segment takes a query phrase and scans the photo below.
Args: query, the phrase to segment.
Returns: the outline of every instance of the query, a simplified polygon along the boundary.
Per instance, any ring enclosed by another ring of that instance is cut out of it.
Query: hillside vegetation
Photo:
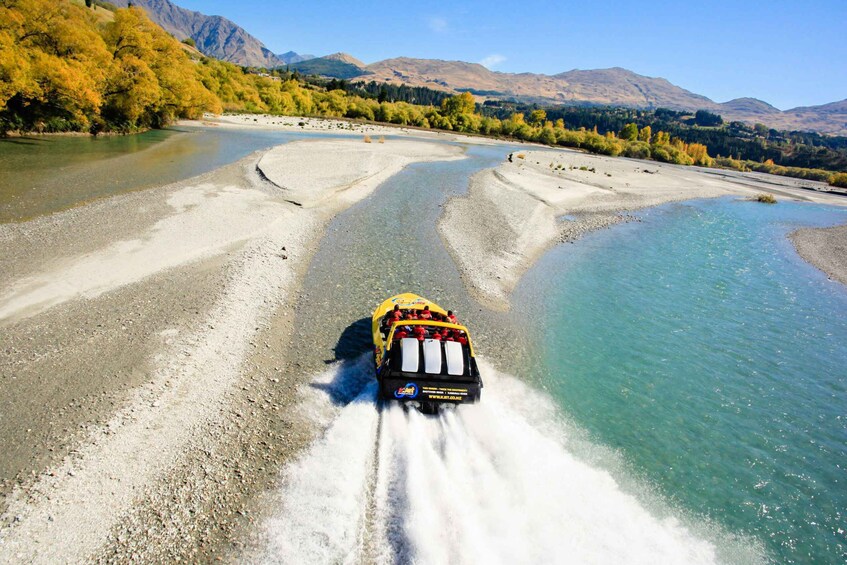
[[[139,8],[116,10],[112,21],[105,21],[92,10],[64,0],[6,0],[0,4],[0,100],[4,104],[0,116],[0,129],[30,131],[91,131],[95,133],[108,129],[127,131],[150,127],[160,127],[179,117],[199,117],[203,111],[221,111],[220,103],[200,81],[200,67],[189,59],[179,42],[150,21]]]

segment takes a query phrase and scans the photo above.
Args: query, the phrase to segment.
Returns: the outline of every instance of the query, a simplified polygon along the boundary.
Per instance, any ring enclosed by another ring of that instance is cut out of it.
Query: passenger
[[[464,345],[467,345],[468,341],[463,331],[455,330],[453,336],[455,340],[456,341]]]
[[[406,313],[405,318],[407,320],[417,320],[418,318],[417,312],[413,309],[409,309]]]
[[[435,340],[440,341],[442,340],[442,336],[438,329],[436,329],[433,333],[431,337],[431,339]]]
[[[390,330],[391,325],[402,318],[402,313],[399,308],[399,305],[395,304],[393,310],[389,311],[385,316],[384,321],[384,327]]]
[[[425,327],[420,325],[416,325],[413,329],[413,333],[416,338],[420,341],[424,340],[426,335],[426,331]]]
[[[425,320],[431,320],[432,318],[432,313],[430,310],[428,305],[426,305],[421,313],[420,312],[419,318]]]
[[[407,337],[409,335],[405,327],[398,329],[394,334],[394,340],[400,340]]]
[[[453,336],[448,329],[444,329],[443,337],[443,341],[455,341],[454,337]]]
[[[458,323],[456,316],[453,314],[452,310],[448,310],[448,311],[445,322],[446,321],[454,324]]]

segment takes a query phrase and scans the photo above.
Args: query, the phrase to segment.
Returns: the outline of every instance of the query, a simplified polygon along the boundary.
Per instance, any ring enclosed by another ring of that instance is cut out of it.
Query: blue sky
[[[255,0],[174,0],[179,6],[231,19],[279,54],[290,50],[321,56],[341,50],[369,63],[397,56],[482,62],[494,71],[554,74],[575,68],[588,69],[620,66],[644,75],[662,77],[677,85],[720,102],[745,95],[762,99],[781,109],[827,103],[847,98],[847,0],[793,1],[789,0],[688,2],[645,0],[634,2],[589,2],[527,0],[520,2],[466,0],[459,2],[314,1],[281,3]]]

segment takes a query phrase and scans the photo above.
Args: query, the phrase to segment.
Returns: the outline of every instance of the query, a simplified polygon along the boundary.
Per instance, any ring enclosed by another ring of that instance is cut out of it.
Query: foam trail
[[[360,364],[351,368],[342,366],[325,375],[340,377],[333,384],[319,386],[340,402],[348,402],[327,429],[323,437],[310,448],[306,455],[287,469],[283,482],[283,500],[280,514],[268,522],[269,546],[265,559],[267,563],[321,563],[354,561],[359,551],[359,537],[367,485],[373,469],[374,440],[378,419],[375,401],[376,383],[372,381],[363,387],[358,394],[351,390],[359,380]],[[351,393],[355,395],[351,401],[343,396]]]
[[[567,449],[567,434],[550,399],[510,377],[499,375],[490,366],[482,365],[487,384],[481,404],[443,410],[439,417],[429,417],[391,402],[382,409],[382,423],[372,401],[375,392],[371,384],[356,400],[342,409],[322,440],[293,469],[293,475],[334,482],[323,491],[304,481],[288,481],[284,487],[285,504],[269,532],[278,540],[288,537],[312,540],[299,548],[289,546],[276,556],[283,562],[474,563],[713,563],[719,560],[716,544],[694,534],[676,518],[659,518],[633,496],[623,491],[608,472],[585,463]],[[755,561],[758,557],[752,549],[746,555],[734,553],[732,560]],[[283,547],[277,542],[271,553]]]

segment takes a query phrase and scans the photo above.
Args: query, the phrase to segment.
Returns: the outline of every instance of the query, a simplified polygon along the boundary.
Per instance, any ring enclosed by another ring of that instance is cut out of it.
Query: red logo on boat
[[[395,391],[394,396],[399,399],[404,397],[411,398],[415,398],[418,394],[418,386],[414,383],[407,383],[404,387],[400,387]]]

